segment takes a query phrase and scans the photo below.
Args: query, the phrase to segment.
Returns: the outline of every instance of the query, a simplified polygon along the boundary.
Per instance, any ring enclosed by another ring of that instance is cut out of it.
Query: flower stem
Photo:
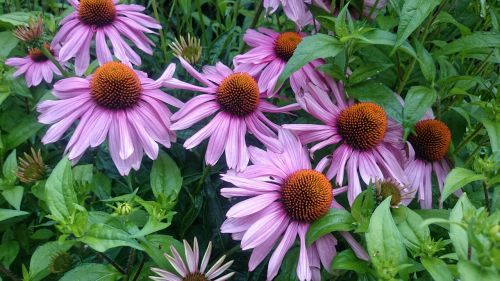
[[[70,73],[65,70],[61,65],[55,58],[49,50],[44,46],[42,46],[41,50],[44,55],[54,64],[65,78],[71,77]]]
[[[484,205],[486,209],[486,210],[489,214],[491,211],[491,209],[489,199],[488,185],[487,184],[484,180],[483,182],[484,200]]]
[[[205,165],[207,166],[204,166],[203,172],[201,177],[196,186],[195,193],[193,194],[198,195],[201,190],[203,186],[205,180],[210,171],[211,167],[210,165]]]
[[[263,10],[263,1],[261,0],[255,13],[254,17],[250,26],[249,29],[254,29],[257,24],[261,14]]]
[[[459,151],[470,141],[477,136],[477,135],[480,131],[482,127],[482,125],[480,124],[478,124],[472,133],[459,144],[457,146],[455,149],[453,154],[457,155]]]
[[[166,64],[168,60],[168,58],[167,46],[165,36],[162,27],[159,31],[161,48],[164,58]],[[159,24],[161,25],[157,4],[156,0],[151,0],[151,2],[153,9],[154,16],[158,23]]]

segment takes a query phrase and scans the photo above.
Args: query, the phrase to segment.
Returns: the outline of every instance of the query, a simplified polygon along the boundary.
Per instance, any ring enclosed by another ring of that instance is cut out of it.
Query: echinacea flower
[[[374,183],[377,179],[391,177],[403,184],[408,183],[403,170],[403,157],[402,130],[400,125],[388,118],[384,109],[375,103],[367,102],[355,103],[342,101],[338,94],[342,84],[333,84],[329,85],[335,89],[330,89],[335,96],[336,105],[328,93],[311,83],[309,91],[298,97],[299,104],[310,114],[324,123],[320,125],[314,124],[295,124],[283,125],[283,127],[294,131],[304,144],[316,143],[311,149],[311,153],[328,146],[339,145],[332,151],[332,164],[326,173],[328,178],[336,177],[336,183],[341,186],[344,180],[344,172],[347,171],[348,197],[349,203],[352,204],[357,195],[361,192],[360,176],[365,184]]]
[[[414,197],[416,190],[412,189],[407,186],[402,184],[391,178],[385,179],[380,179],[375,182],[375,188],[378,200],[382,201],[392,195],[390,205],[394,208],[398,208],[402,204],[406,206],[411,202]]]
[[[206,270],[208,265],[212,249],[212,244],[210,241],[200,264],[199,261],[200,256],[198,242],[196,238],[194,238],[193,248],[188,244],[186,240],[183,241],[185,255],[184,259],[174,247],[170,245],[171,255],[165,254],[165,256],[176,272],[176,274],[160,268],[151,268],[151,270],[160,276],[150,276],[150,279],[158,281],[212,281],[210,280],[222,281],[230,279],[234,274],[234,272],[229,273],[219,277],[221,275],[232,265],[233,261],[230,261],[224,264],[225,256],[222,256],[210,269]]]
[[[19,165],[16,174],[20,181],[24,183],[32,183],[38,180],[42,179],[46,171],[46,167],[43,160],[40,150],[36,151],[31,147],[31,154],[28,154],[25,152],[23,157],[19,157]]]
[[[136,71],[121,62],[109,62],[97,68],[94,74],[86,78],[75,77],[63,79],[55,83],[52,93],[58,99],[40,102],[37,109],[41,114],[38,119],[41,124],[52,124],[41,141],[46,144],[59,140],[72,124],[80,120],[67,144],[66,151],[70,160],[76,163],[89,147],[97,147],[109,137],[108,147],[112,158],[121,175],[127,175],[132,168],[138,171],[144,152],[150,159],[156,159],[159,150],[158,143],[170,148],[171,142],[175,140],[175,134],[171,131],[169,118],[172,114],[164,103],[178,107],[182,107],[183,103],[159,89],[168,83],[175,84],[177,80],[172,78],[175,68],[175,64],[170,64],[161,77],[155,81],[147,77],[145,73]]]
[[[233,239],[241,241],[241,246],[243,250],[253,249],[249,262],[249,270],[253,271],[264,259],[268,254],[272,252],[268,265],[267,280],[271,280],[275,277],[286,254],[293,245],[298,237],[300,248],[299,258],[296,272],[299,280],[320,280],[320,273],[321,265],[329,271],[331,263],[336,253],[335,247],[338,242],[332,234],[327,234],[321,237],[309,246],[306,245],[305,236],[311,224],[325,215],[332,208],[343,208],[334,199],[335,191],[327,178],[322,172],[328,165],[329,159],[325,158],[313,169],[306,149],[302,145],[297,137],[287,130],[280,129],[278,137],[283,149],[283,153],[276,153],[269,150],[265,151],[255,147],[250,147],[250,156],[252,164],[242,172],[222,175],[222,180],[235,186],[221,189],[221,194],[225,197],[247,198],[230,208],[226,214],[227,218],[221,227],[221,232],[232,234]],[[368,260],[368,256],[364,250],[353,238],[348,232],[340,232],[355,251],[356,255],[363,259]]]
[[[44,55],[42,51],[38,48],[34,48],[29,49],[29,54],[23,58],[10,58],[5,61],[6,65],[16,68],[16,72],[14,72],[13,76],[16,77],[24,74],[26,82],[28,87],[36,86],[40,84],[44,79],[47,83],[51,83],[53,78],[54,74],[61,75],[60,71],[52,61],[50,61],[48,57]],[[61,61],[58,57],[58,51],[55,49],[51,49],[46,43],[44,47],[49,50],[54,58],[58,61]]]
[[[408,176],[409,182],[413,188],[418,189],[418,198],[422,208],[432,209],[432,171],[436,176],[437,181],[440,191],[442,192],[445,179],[450,170],[451,162],[446,158],[451,141],[451,133],[449,129],[443,122],[434,119],[432,112],[428,112],[425,117],[414,126],[415,133],[409,135],[407,144],[409,153],[409,160],[405,166],[405,172]]]
[[[67,0],[75,10],[61,21],[62,26],[52,41],[53,48],[62,43],[62,47],[60,51],[60,60],[66,61],[75,56],[75,71],[77,75],[82,75],[89,65],[90,61],[90,51],[92,39],[95,35],[95,48],[98,61],[100,65],[113,60],[111,52],[107,44],[108,38],[113,48],[113,54],[124,63],[141,64],[141,58],[128,44],[125,39],[129,40],[141,50],[150,55],[154,52],[151,47],[155,45],[144,33],[155,33],[152,29],[161,29],[160,25],[150,16],[143,14],[145,7],[134,4],[117,4],[118,0]]]
[[[251,29],[247,30],[243,39],[252,49],[243,54],[235,56],[234,61],[236,71],[245,71],[255,76],[259,75],[258,82],[259,88],[269,96],[273,96],[279,89],[275,89],[278,78],[283,71],[288,61],[293,55],[298,45],[302,40],[305,34],[294,32],[287,32],[279,33],[267,28],[259,28],[258,31]],[[293,91],[296,95],[301,93],[302,88],[311,82],[324,89],[326,89],[324,77],[318,70],[314,69],[323,63],[318,59],[306,64],[290,76],[290,84]]]
[[[168,46],[175,52],[176,56],[181,57],[190,63],[193,64],[197,63],[201,57],[202,51],[201,42],[200,44],[200,39],[195,37],[188,33],[187,37],[187,41],[182,35],[178,38],[180,39],[176,39]]]
[[[291,104],[280,108],[266,101],[266,95],[260,91],[254,77],[246,72],[236,72],[219,62],[214,66],[205,66],[202,74],[197,71],[183,59],[179,58],[182,64],[189,74],[207,87],[199,90],[205,93],[191,99],[177,112],[172,117],[172,130],[181,130],[189,128],[194,124],[210,116],[215,115],[206,126],[185,141],[184,147],[188,149],[194,148],[204,140],[210,138],[205,156],[205,160],[208,165],[215,165],[225,151],[226,161],[229,168],[241,171],[248,165],[249,157],[245,137],[248,132],[252,133],[256,138],[270,148],[275,150],[279,149],[275,131],[279,127],[267,118],[263,113],[281,113],[299,109],[298,104]]]
[[[36,21],[32,19],[31,18],[27,26],[20,26],[16,28],[13,32],[14,36],[23,42],[27,44],[32,44],[37,42],[42,38],[43,32],[43,22],[41,17],[38,17]]]

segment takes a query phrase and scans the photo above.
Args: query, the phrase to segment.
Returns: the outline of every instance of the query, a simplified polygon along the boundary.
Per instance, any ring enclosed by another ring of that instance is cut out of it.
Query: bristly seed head
[[[234,73],[226,77],[220,84],[216,94],[217,96],[217,100],[223,111],[239,117],[243,117],[252,113],[256,110],[259,103],[259,96],[260,92],[257,83],[254,78],[247,73],[243,72],[239,73]]]
[[[208,278],[203,274],[199,272],[195,272],[193,273],[188,273],[184,278],[183,276],[182,281],[208,281]]]
[[[293,55],[298,45],[302,40],[301,35],[296,32],[285,32],[281,33],[275,41],[274,49],[277,56],[287,62]]]
[[[31,147],[31,154],[28,154],[25,152],[23,157],[19,157],[19,162],[18,169],[16,175],[22,183],[32,183],[42,179],[44,176],[46,171],[46,167],[43,161],[40,150],[36,151]]]
[[[182,36],[179,37],[179,39],[175,39],[169,46],[174,52],[178,57],[181,57],[190,63],[193,64],[197,63],[201,58],[202,50],[200,39],[192,36],[189,33],[187,36],[187,40]]]
[[[403,194],[400,192],[403,190],[403,186],[394,180],[392,179],[388,179],[390,180],[378,180],[375,184],[377,195],[378,201],[382,201],[392,195],[390,205],[393,207],[398,207],[401,203],[402,197],[403,199]]]
[[[91,94],[97,104],[109,109],[124,109],[136,105],[140,98],[142,89],[140,80],[134,70],[122,63],[118,62],[109,62],[97,68],[91,80]]]
[[[112,0],[80,0],[78,11],[79,20],[88,25],[91,25],[99,27],[105,26],[111,24],[114,20],[116,16],[116,10],[115,5]]]
[[[15,37],[24,42],[31,45],[36,43],[42,38],[43,32],[43,25],[42,18],[39,16],[36,20],[30,19],[28,25],[26,26],[18,26],[13,32]]]
[[[451,133],[448,127],[442,121],[431,119],[427,119],[418,122],[415,126],[415,134],[411,134],[407,139],[411,143],[417,158],[423,160],[431,162],[443,159],[447,154],[451,140]]]
[[[378,145],[384,138],[387,128],[387,119],[385,111],[379,106],[373,103],[367,102],[353,105],[343,110],[340,114],[337,121],[337,128],[344,141],[353,148],[360,150],[366,150],[371,149]]]
[[[323,174],[314,170],[299,170],[289,176],[284,183],[281,192],[281,201],[289,216],[294,220],[301,222],[305,222],[312,223],[326,214],[330,208],[330,205],[333,199],[331,183]]]

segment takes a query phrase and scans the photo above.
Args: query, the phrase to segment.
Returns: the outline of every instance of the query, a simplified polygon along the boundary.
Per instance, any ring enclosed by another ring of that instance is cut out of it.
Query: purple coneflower
[[[26,57],[20,58],[10,58],[5,61],[6,65],[16,68],[16,72],[12,75],[16,77],[24,74],[26,82],[28,87],[37,86],[44,80],[48,83],[52,82],[54,74],[61,75],[60,71],[52,61],[50,61],[48,57],[44,55],[42,51],[38,48],[33,48],[29,49],[29,53]],[[45,48],[50,51],[53,57],[58,61],[58,54],[57,50],[51,48],[45,43]]]
[[[248,72],[255,76],[259,75],[258,82],[259,88],[269,96],[276,94],[275,88],[278,78],[283,71],[288,61],[293,55],[298,45],[302,40],[304,34],[293,32],[287,32],[279,33],[267,28],[259,28],[258,31],[251,29],[247,30],[243,38],[246,43],[253,48],[251,50],[243,54],[235,56],[234,60],[234,64],[237,70]],[[314,69],[323,63],[320,59],[309,62],[290,76],[290,84],[295,94],[300,94],[302,88],[310,82],[312,82],[324,89],[326,89],[324,78],[322,74],[318,71]]]
[[[209,244],[200,264],[199,263],[200,253],[197,239],[195,237],[192,249],[185,239],[184,242],[184,247],[185,259],[183,259],[177,250],[172,246],[170,245],[171,255],[165,254],[165,256],[177,273],[173,273],[159,268],[151,268],[151,270],[160,276],[150,276],[150,279],[158,281],[209,281],[213,280],[218,281],[224,281],[230,279],[234,274],[234,272],[218,277],[222,274],[232,265],[233,261],[230,261],[224,264],[225,256],[223,256],[207,271],[206,271],[210,258],[212,247],[211,241]]]
[[[266,14],[271,14],[275,12],[279,7],[280,3],[286,16],[297,25],[298,28],[301,29],[312,22],[313,18],[306,4],[311,4],[311,0],[263,0],[263,7],[265,8]]]
[[[176,130],[182,130],[187,128],[211,115],[215,115],[206,126],[185,141],[184,147],[188,149],[194,148],[204,140],[210,137],[204,161],[209,165],[215,165],[225,151],[226,161],[229,168],[234,168],[241,171],[248,165],[249,157],[245,137],[248,132],[252,133],[256,138],[270,148],[275,150],[279,149],[275,132],[279,127],[267,118],[263,113],[280,113],[299,109],[298,104],[291,104],[280,108],[266,101],[266,95],[261,92],[253,76],[246,72],[236,72],[219,62],[214,66],[205,66],[202,74],[197,71],[183,59],[179,58],[185,69],[196,79],[208,88],[199,88],[204,93],[193,98],[182,108],[171,117],[173,123],[171,129]]]
[[[63,45],[60,51],[60,61],[66,61],[75,56],[75,71],[77,75],[82,75],[89,65],[90,61],[90,49],[92,40],[95,34],[95,44],[97,59],[101,65],[113,59],[106,41],[108,38],[113,48],[113,54],[124,63],[141,64],[141,58],[128,44],[123,37],[128,39],[140,49],[146,53],[152,55],[154,43],[143,33],[156,33],[150,29],[161,29],[160,25],[152,18],[142,13],[145,7],[134,4],[117,4],[118,0],[68,0],[75,10],[61,21],[62,26],[52,41],[52,46]]]
[[[155,81],[147,77],[145,73],[136,71],[121,62],[108,62],[97,69],[94,74],[86,78],[73,77],[60,80],[54,85],[53,94],[57,99],[42,102],[38,106],[38,110],[41,114],[38,119],[40,123],[53,124],[41,141],[46,144],[59,140],[72,124],[79,120],[78,124],[66,147],[66,151],[70,160],[76,163],[89,147],[98,147],[108,136],[110,154],[121,175],[127,175],[132,168],[138,171],[144,152],[150,159],[156,159],[159,150],[158,143],[170,148],[171,142],[175,140],[175,134],[171,131],[169,118],[172,114],[164,103],[178,107],[182,107],[183,103],[160,90],[161,85],[176,84],[184,84],[179,81],[171,78],[175,69],[175,64],[171,64],[159,79]]]
[[[344,173],[347,169],[348,198],[351,205],[361,191],[360,178],[367,184],[373,183],[378,179],[391,177],[403,184],[407,182],[402,166],[403,160],[402,127],[395,122],[388,118],[383,108],[376,104],[368,102],[352,103],[345,103],[338,92],[343,92],[341,84],[331,83],[330,87],[335,96],[336,104],[327,93],[318,87],[310,84],[310,90],[297,98],[299,102],[305,111],[325,123],[321,125],[313,124],[291,124],[282,126],[295,132],[304,144],[315,142],[318,143],[311,147],[311,153],[330,145],[338,145],[333,152],[332,156],[334,160],[326,173],[327,177],[331,179],[336,176],[336,184],[342,185],[344,178]]]
[[[338,242],[331,233],[321,237],[310,246],[306,245],[305,237],[310,225],[327,213],[330,208],[343,208],[334,199],[335,192],[330,182],[322,172],[327,166],[330,159],[325,158],[313,169],[310,162],[307,151],[293,134],[286,130],[280,129],[278,136],[283,149],[282,153],[267,151],[254,147],[250,147],[250,156],[252,163],[242,173],[222,175],[222,180],[236,186],[221,189],[221,194],[225,197],[249,197],[235,205],[227,212],[227,218],[221,227],[221,232],[232,234],[233,239],[241,241],[241,246],[243,250],[253,249],[249,264],[249,271],[254,270],[264,259],[272,251],[268,266],[267,280],[272,280],[277,274],[284,257],[299,236],[300,252],[297,267],[297,275],[300,280],[320,280],[320,272],[321,264],[329,271],[331,263],[336,253],[335,247]],[[368,256],[361,246],[355,241],[349,233],[341,232],[360,258],[367,260]]]
[[[409,153],[409,160],[405,166],[405,171],[412,187],[418,190],[418,198],[422,208],[432,209],[432,171],[436,176],[438,185],[441,192],[447,175],[449,173],[451,164],[449,160],[446,156],[451,142],[451,133],[449,129],[443,122],[434,119],[432,112],[428,112],[425,117],[414,126],[415,133],[409,135],[407,144]]]

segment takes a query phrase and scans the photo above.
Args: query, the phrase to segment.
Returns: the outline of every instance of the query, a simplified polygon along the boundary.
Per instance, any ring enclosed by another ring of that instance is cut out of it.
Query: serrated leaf
[[[405,98],[405,104],[403,110],[403,117],[404,135],[403,139],[405,140],[411,131],[411,129],[415,124],[419,120],[423,117],[425,113],[429,108],[437,99],[437,92],[433,89],[422,86],[412,86],[409,90]]]
[[[276,84],[277,86],[282,85],[285,80],[307,63],[313,60],[320,58],[334,57],[342,51],[343,47],[339,40],[331,36],[324,34],[316,34],[310,36],[304,37],[301,42],[297,47],[293,55],[287,63]]]
[[[436,67],[433,59],[431,55],[424,47],[420,42],[416,40],[415,43],[416,50],[418,58],[419,65],[423,75],[427,81],[432,82],[435,80],[436,74]]]
[[[103,252],[109,249],[117,247],[124,246],[131,247],[140,250],[144,250],[135,239],[131,238],[130,234],[121,229],[116,228],[110,225],[104,224],[93,224],[87,232],[82,237],[77,240],[87,244],[95,250],[99,252]]]
[[[458,167],[453,169],[452,169],[445,179],[443,190],[441,197],[441,203],[450,195],[457,190],[461,188],[469,183],[480,180],[484,180],[487,178],[481,174],[477,174],[473,171],[463,168]]]
[[[116,281],[121,278],[121,274],[114,269],[111,265],[97,264],[89,263],[87,264],[82,264],[64,274],[64,276],[58,281]]]
[[[405,264],[407,257],[406,250],[401,236],[392,217],[390,210],[390,201],[391,197],[388,197],[376,208],[371,218],[368,230],[366,234],[367,248],[372,262],[379,273],[385,270],[390,264],[394,269],[401,264]]]
[[[166,153],[160,150],[158,158],[154,161],[150,176],[151,185],[153,193],[157,199],[161,197],[161,196],[172,201],[176,200],[179,192],[182,186],[182,182],[183,180],[179,169],[177,165],[173,159]]]
[[[45,183],[45,189],[47,204],[52,215],[60,221],[64,221],[72,214],[75,209],[74,205],[78,203],[77,200],[76,194],[73,188],[73,178],[72,176],[71,163],[65,156],[56,166]]]
[[[315,241],[326,234],[335,231],[349,231],[354,229],[354,220],[352,216],[349,212],[345,210],[335,209],[330,209],[327,214],[322,217],[311,224],[307,233],[306,240],[308,245],[310,245]]]
[[[406,0],[404,2],[400,16],[400,21],[398,27],[397,36],[397,40],[395,45],[394,50],[400,46],[423,22],[431,13],[434,9],[434,8],[440,4],[442,0]]]

